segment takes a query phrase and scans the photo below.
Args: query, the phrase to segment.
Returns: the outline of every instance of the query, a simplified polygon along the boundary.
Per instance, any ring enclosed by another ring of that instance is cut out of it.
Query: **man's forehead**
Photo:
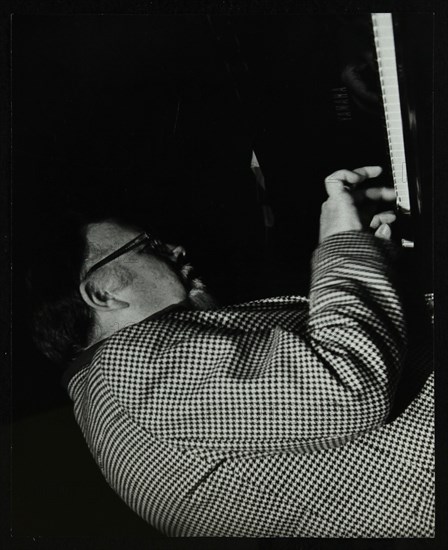
[[[88,224],[86,230],[86,236],[90,248],[103,250],[104,251],[113,250],[122,246],[142,232],[137,228],[121,224],[113,220],[108,220],[100,222]]]

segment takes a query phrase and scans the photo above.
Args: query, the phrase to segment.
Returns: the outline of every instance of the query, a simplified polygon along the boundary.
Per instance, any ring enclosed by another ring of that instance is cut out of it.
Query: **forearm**
[[[394,282],[393,263],[394,254],[393,245],[364,232],[350,231],[335,235],[325,240],[316,251],[313,257],[313,272],[310,299],[309,342],[324,368],[328,369],[339,388],[337,394],[342,406],[356,407],[358,428],[364,430],[381,423],[389,413],[404,353],[406,340],[404,322],[401,304]]]

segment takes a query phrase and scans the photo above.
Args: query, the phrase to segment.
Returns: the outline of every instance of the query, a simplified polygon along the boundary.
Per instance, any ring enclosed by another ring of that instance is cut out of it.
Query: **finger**
[[[334,172],[325,178],[325,182],[326,190],[329,196],[333,196],[338,193],[346,191],[349,186],[358,184],[369,178],[378,176],[382,172],[382,168],[378,166],[374,167],[367,166],[367,167],[358,168],[355,170],[341,169]]]
[[[391,233],[391,228],[386,224],[382,224],[377,230],[375,233],[375,236],[384,239],[389,240],[391,237],[392,231]]]
[[[345,169],[340,169],[331,174],[325,178],[325,185],[327,193],[330,197],[346,191],[348,187],[346,184],[353,185],[360,182],[363,178],[358,174],[352,171]]]
[[[379,228],[382,224],[389,224],[393,223],[396,219],[396,214],[392,211],[387,211],[376,214],[372,219],[370,225],[371,228],[375,229]]]
[[[363,180],[377,177],[381,174],[383,170],[380,166],[366,166],[358,168],[352,170],[363,177]]]
[[[374,187],[372,188],[366,189],[365,194],[366,197],[373,200],[384,200],[390,202],[396,200],[396,194],[394,188],[386,187]]]

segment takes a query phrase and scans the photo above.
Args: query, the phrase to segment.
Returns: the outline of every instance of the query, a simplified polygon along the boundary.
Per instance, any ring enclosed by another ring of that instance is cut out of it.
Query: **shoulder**
[[[175,370],[182,372],[187,364],[189,369],[204,368],[221,350],[228,351],[242,340],[257,338],[261,340],[273,330],[294,330],[306,320],[308,312],[308,301],[301,297],[288,296],[264,299],[207,311],[186,310],[171,312],[161,317],[145,320],[137,324],[124,328],[108,339],[99,353],[94,369],[104,377],[113,388],[123,387],[133,388],[140,393],[170,381],[176,377]]]
[[[143,347],[149,353],[161,351],[176,342],[201,335],[211,334],[220,329],[225,330],[250,331],[277,326],[282,320],[300,316],[308,312],[308,299],[300,296],[281,296],[261,299],[234,305],[230,305],[206,311],[189,309],[174,311],[160,317],[147,319],[131,326],[124,328],[111,337],[103,348],[103,353],[117,358],[122,356],[123,352],[135,349],[137,351]]]

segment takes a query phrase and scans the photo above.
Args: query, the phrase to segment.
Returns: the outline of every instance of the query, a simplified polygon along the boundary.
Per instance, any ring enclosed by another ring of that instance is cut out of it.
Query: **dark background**
[[[113,15],[28,16],[13,16],[12,34],[13,164],[13,329],[12,525],[14,536],[107,536],[131,534],[162,537],[131,512],[102,480],[73,419],[69,399],[60,385],[61,368],[46,361],[31,344],[28,303],[24,285],[28,254],[44,220],[71,207],[92,212],[118,208],[132,213],[140,224],[163,239],[185,245],[193,262],[222,304],[272,295],[307,292],[310,256],[317,242],[320,205],[325,197],[322,180],[334,169],[381,163],[385,168],[383,181],[390,184],[381,116],[350,103],[351,121],[340,120],[334,90],[344,86],[340,76],[344,66],[370,45],[364,17],[308,16],[151,16]],[[418,53],[418,108],[423,114],[419,139],[426,142],[422,171],[431,190],[431,162],[427,162],[431,144],[431,52],[429,48]],[[249,167],[254,148],[265,176],[267,192],[259,188]],[[274,215],[274,226],[266,228],[262,206],[267,203]],[[420,14],[417,19],[430,36],[431,16]]]

